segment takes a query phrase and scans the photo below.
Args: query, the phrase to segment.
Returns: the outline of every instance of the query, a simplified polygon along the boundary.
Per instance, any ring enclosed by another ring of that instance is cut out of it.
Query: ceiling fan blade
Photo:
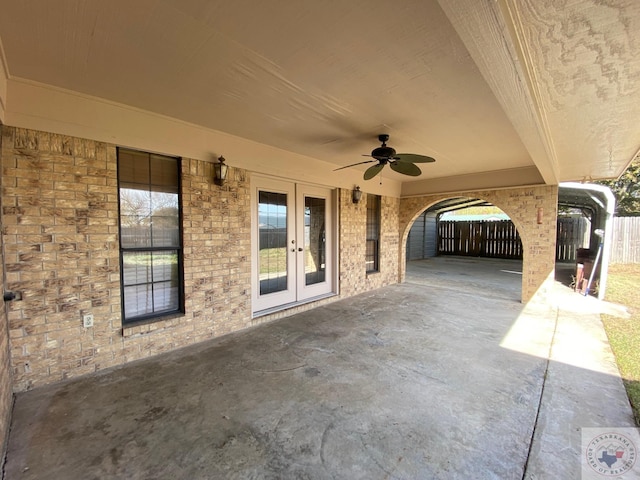
[[[391,169],[399,173],[406,175],[414,176],[418,176],[422,173],[419,167],[412,163],[408,162],[394,162],[390,164]]]
[[[376,176],[384,168],[384,164],[378,164],[373,166],[372,166],[367,169],[364,174],[364,180],[369,180]]]
[[[371,160],[360,162],[342,167],[332,170],[335,171],[344,169],[359,165],[364,164],[371,163],[377,161],[374,159],[372,160]]]
[[[433,157],[425,156],[416,154],[404,153],[400,153],[395,156],[394,159],[400,162],[419,163],[432,163],[436,161]]]

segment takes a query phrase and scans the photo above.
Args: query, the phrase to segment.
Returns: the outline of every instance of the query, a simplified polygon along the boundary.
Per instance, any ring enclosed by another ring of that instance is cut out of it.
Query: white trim
[[[326,161],[298,154],[181,120],[127,105],[11,76],[7,88],[11,100],[5,113],[5,124],[12,126],[100,141],[125,147],[200,160],[215,162],[220,155],[224,155],[229,166],[241,168],[257,173],[285,178],[307,184],[321,184],[346,188],[362,182],[362,171],[357,169],[334,171],[336,165]],[[382,185],[378,182],[368,182],[367,188],[373,193],[400,198],[401,181],[385,179]]]
[[[251,178],[251,258],[252,318],[268,314],[336,295],[338,282],[338,263],[337,190],[324,186],[309,185],[266,176],[254,175]],[[259,191],[266,191],[287,193],[287,273],[287,285],[285,290],[265,295],[260,295],[259,260],[259,216],[258,205]],[[304,196],[311,196],[325,199],[326,234],[325,281],[307,287],[305,282],[304,263],[298,249],[303,248],[304,228]]]
[[[0,39],[0,123],[4,123],[5,119],[5,113],[7,106],[7,88],[8,80],[10,77],[8,65],[5,54],[4,49],[1,38]]]
[[[295,186],[294,182],[285,182],[280,180],[261,178],[256,179],[252,178],[251,187],[251,268],[252,276],[251,280],[252,290],[252,310],[267,310],[285,304],[293,303],[297,300],[296,269],[296,245],[290,245],[291,241],[295,242],[296,237],[295,220],[295,205],[296,201]],[[286,246],[286,256],[287,260],[286,273],[286,289],[265,295],[260,294],[260,278],[259,270],[260,266],[259,215],[258,207],[259,191],[266,191],[277,193],[282,193],[287,196],[286,205],[286,227],[287,231]]]
[[[559,180],[559,166],[544,107],[541,103],[530,64],[527,46],[522,40],[522,25],[510,6],[514,3],[510,0],[500,0],[480,2],[476,0],[437,0],[467,50],[525,146],[546,184],[555,185]]]
[[[427,197],[435,196],[435,197],[443,195],[448,196],[470,196],[467,194],[475,194],[479,192],[506,191],[504,190],[524,190],[533,188],[548,187],[552,185],[540,184],[527,184],[520,186],[502,187],[482,188],[459,190],[446,190],[437,192],[420,194],[414,194],[400,197],[401,199],[405,199]]]
[[[471,173],[458,175],[454,177],[437,177],[404,183],[401,192],[401,198],[407,198],[444,193],[452,193],[468,191],[481,191],[520,188],[524,187],[545,185],[543,180],[535,166],[527,166],[506,169]]]

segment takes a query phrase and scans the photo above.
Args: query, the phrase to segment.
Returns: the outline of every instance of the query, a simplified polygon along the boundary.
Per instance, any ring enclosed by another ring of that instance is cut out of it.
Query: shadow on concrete
[[[555,280],[561,284],[569,288],[573,289],[575,284],[576,266],[575,262],[568,263],[566,262],[556,262],[555,269]]]
[[[594,321],[580,318],[583,304],[578,302],[578,314],[564,316],[548,305],[522,305],[519,301],[520,276],[460,273],[460,282],[451,281],[452,272],[431,271],[435,284],[416,267],[408,266],[407,282],[373,291],[246,331],[86,377],[17,395],[5,470],[8,478],[33,479],[119,478],[390,479],[549,478],[576,478],[580,468],[580,427],[617,425],[630,419],[619,390],[621,382],[606,357],[602,366],[591,354],[606,347]],[[509,263],[498,270],[517,271]]]

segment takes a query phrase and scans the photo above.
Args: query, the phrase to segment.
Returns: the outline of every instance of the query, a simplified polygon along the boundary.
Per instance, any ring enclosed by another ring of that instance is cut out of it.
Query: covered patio
[[[259,2],[210,0],[52,0],[45,2],[0,1],[0,284],[6,303],[0,314],[0,434],[7,478],[426,478],[535,477],[552,462],[554,475],[572,477],[578,469],[578,430],[585,425],[628,425],[628,406],[596,314],[602,303],[558,289],[554,281],[559,184],[618,177],[638,155],[640,103],[640,2],[473,0]],[[480,199],[499,207],[512,219],[523,245],[523,265],[479,263],[405,264],[407,238],[414,220],[433,205],[456,198]]]
[[[543,478],[552,470],[555,478],[575,478],[580,469],[580,429],[585,427],[634,425],[628,401],[599,319],[598,311],[625,312],[556,284],[553,301],[549,305],[519,303],[521,262],[450,257],[438,257],[407,264],[406,283],[388,286],[241,332],[89,376],[17,394],[5,471],[8,478],[34,479],[119,478],[184,478],[337,479],[494,478],[505,479]]]

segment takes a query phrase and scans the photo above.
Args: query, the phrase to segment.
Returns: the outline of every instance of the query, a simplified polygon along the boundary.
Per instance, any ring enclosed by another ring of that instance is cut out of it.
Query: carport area
[[[578,478],[580,469],[580,427],[634,426],[630,408],[599,319],[599,309],[615,309],[557,284],[553,305],[519,303],[519,262],[445,257],[408,262],[406,282],[359,295],[236,334],[85,377],[17,395],[5,468],[6,479],[174,478],[347,479],[488,478]]]

